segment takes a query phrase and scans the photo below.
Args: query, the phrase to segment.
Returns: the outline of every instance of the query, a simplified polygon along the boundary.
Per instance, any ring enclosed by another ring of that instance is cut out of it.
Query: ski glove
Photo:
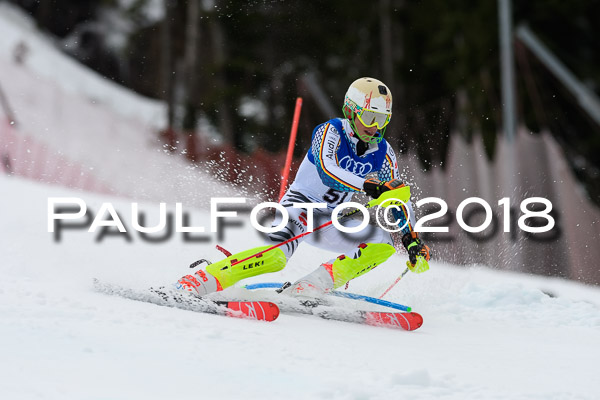
[[[395,179],[388,181],[381,181],[375,178],[371,178],[364,181],[363,187],[363,191],[372,198],[376,199],[383,193],[390,190],[396,189],[400,187],[404,186],[403,182],[397,179]]]
[[[430,261],[430,250],[428,246],[423,243],[419,238],[417,232],[409,232],[402,237],[402,242],[408,253],[409,257],[410,264],[414,267],[417,262],[417,256],[422,256],[426,261]]]

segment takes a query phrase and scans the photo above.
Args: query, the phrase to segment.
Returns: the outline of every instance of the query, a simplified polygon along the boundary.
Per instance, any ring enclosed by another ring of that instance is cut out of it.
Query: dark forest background
[[[226,143],[248,154],[257,148],[277,153],[286,147],[296,97],[300,95],[305,99],[300,128],[307,135],[320,122],[341,114],[342,99],[349,84],[360,76],[374,76],[386,82],[394,94],[394,116],[385,137],[400,150],[415,149],[424,168],[443,164],[451,134],[462,135],[469,140],[483,140],[488,157],[494,159],[496,141],[501,131],[501,95],[500,91],[498,1],[390,0],[359,2],[335,0],[321,1],[265,1],[231,0],[194,1],[172,0],[134,0],[124,1],[12,0],[32,15],[40,27],[54,35],[68,53],[101,74],[143,95],[164,100],[169,104],[168,128],[197,135],[200,118],[214,125]],[[562,146],[571,165],[593,201],[600,202],[600,128],[577,104],[567,90],[519,41],[515,40],[518,121],[534,134],[548,128]],[[580,0],[513,1],[513,25],[525,23],[572,72],[596,94],[600,94],[600,1]],[[336,115],[319,99],[320,90]],[[297,146],[298,155],[304,153],[307,141]],[[259,112],[247,112],[248,105],[258,106]]]

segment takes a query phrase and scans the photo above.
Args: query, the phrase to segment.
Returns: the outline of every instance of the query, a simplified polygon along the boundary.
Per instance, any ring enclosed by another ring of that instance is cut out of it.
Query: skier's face
[[[368,142],[376,135],[377,131],[377,126],[367,127],[364,126],[358,117],[355,117],[354,120],[356,128],[359,134],[358,137],[365,142]]]

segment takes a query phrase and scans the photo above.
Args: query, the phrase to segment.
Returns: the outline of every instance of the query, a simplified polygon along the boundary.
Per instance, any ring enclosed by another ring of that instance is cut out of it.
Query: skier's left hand
[[[410,263],[409,267],[412,271],[417,273],[426,271],[429,268],[427,263],[430,259],[430,250],[428,246],[423,243],[416,232],[411,232],[404,235],[402,239],[402,242],[408,253]],[[422,266],[426,269],[419,270],[415,270],[415,267],[418,261],[417,257],[420,256],[424,259],[426,266]]]
[[[364,181],[363,187],[363,191],[368,195],[375,199],[379,198],[381,194],[387,191],[396,189],[405,185],[403,182],[397,179],[393,179],[389,181],[381,181],[375,178],[371,178]]]

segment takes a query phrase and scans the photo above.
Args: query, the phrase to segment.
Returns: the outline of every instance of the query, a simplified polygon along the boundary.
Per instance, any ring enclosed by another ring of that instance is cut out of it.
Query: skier
[[[265,252],[242,263],[235,263],[307,231],[307,208],[294,208],[292,203],[327,203],[327,208],[313,209],[315,218],[331,218],[332,211],[337,205],[351,200],[354,193],[363,192],[376,199],[383,193],[403,186],[399,176],[396,157],[392,148],[383,137],[392,114],[392,95],[388,87],[379,80],[365,77],[353,82],[346,93],[343,108],[344,118],[336,118],[319,125],[313,130],[312,145],[300,166],[294,181],[279,203],[288,210],[289,218],[283,229],[268,235],[267,245],[238,253],[181,278],[175,285],[176,289],[199,296],[225,289],[246,278],[283,269],[301,241],[305,240],[315,246],[344,254],[322,264],[315,270],[286,289],[290,294],[317,296],[344,285],[349,281],[366,273],[389,258],[395,251],[391,234],[378,226],[367,234],[360,232],[353,234],[341,232],[332,225],[319,231],[319,235],[307,235]],[[413,230],[415,218],[410,200],[400,208],[391,211],[401,228],[402,243],[407,250],[411,269],[417,264],[417,256],[426,266],[430,256],[429,249]],[[360,225],[361,221],[351,220],[343,225],[349,227]],[[278,214],[273,222],[273,226],[279,226],[282,216]],[[377,178],[366,178],[367,174],[377,172]]]

